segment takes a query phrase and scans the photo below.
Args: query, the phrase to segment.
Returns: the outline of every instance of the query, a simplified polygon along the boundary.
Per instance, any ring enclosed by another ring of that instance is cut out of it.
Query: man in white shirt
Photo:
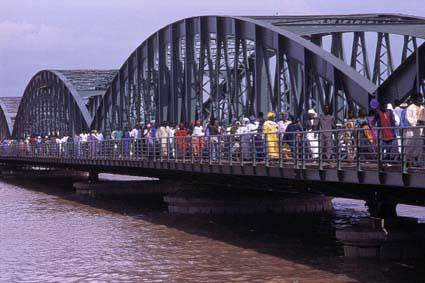
[[[410,129],[406,131],[406,157],[409,162],[413,162],[419,158],[422,154],[423,145],[423,141],[421,138],[421,132],[422,132],[420,128],[413,128],[415,129]],[[422,98],[420,94],[418,94],[414,101],[406,110],[406,118],[408,122],[410,127],[414,127],[418,126],[418,124],[421,113],[424,109],[422,105]]]
[[[280,134],[284,134],[288,125],[292,122],[288,120],[288,114],[286,112],[282,112],[281,115],[281,119],[278,123],[278,133]]]
[[[130,131],[130,137],[133,139],[137,139],[139,130],[136,126]]]

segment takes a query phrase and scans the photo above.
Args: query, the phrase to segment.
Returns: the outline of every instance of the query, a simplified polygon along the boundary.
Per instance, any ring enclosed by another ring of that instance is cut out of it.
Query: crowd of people
[[[261,111],[257,116],[245,117],[239,120],[233,119],[227,127],[212,117],[205,122],[197,120],[189,124],[183,123],[175,125],[165,122],[158,125],[154,121],[133,128],[115,129],[111,132],[85,131],[79,134],[72,135],[65,133],[61,135],[54,133],[46,136],[35,134],[19,140],[4,139],[2,148],[3,153],[14,144],[18,154],[25,154],[57,156],[114,157],[140,157],[176,159],[198,159],[207,158],[213,161],[223,159],[258,162],[299,158],[315,161],[320,157],[324,160],[334,160],[337,155],[339,159],[354,160],[357,156],[365,160],[375,160],[379,158],[388,163],[399,161],[404,157],[411,163],[418,163],[424,151],[425,132],[418,126],[425,125],[425,109],[420,95],[409,102],[396,101],[395,108],[390,104],[381,104],[375,99],[370,100],[370,113],[360,110],[357,116],[351,111],[342,124],[337,124],[329,106],[325,106],[320,116],[314,109],[309,109],[303,123],[298,118],[283,112],[278,119],[273,111],[266,114],[266,118]]]

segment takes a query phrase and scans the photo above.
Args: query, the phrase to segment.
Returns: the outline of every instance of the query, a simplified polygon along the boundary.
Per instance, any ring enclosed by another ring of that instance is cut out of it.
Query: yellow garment
[[[267,144],[267,152],[269,156],[269,158],[274,159],[279,159],[279,152],[278,137],[277,133],[278,129],[278,124],[273,121],[268,120],[267,122],[266,120],[263,126],[263,130]]]

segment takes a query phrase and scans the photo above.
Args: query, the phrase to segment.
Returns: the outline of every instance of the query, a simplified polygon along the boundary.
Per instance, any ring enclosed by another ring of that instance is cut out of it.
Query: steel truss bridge
[[[18,108],[11,110],[0,102],[1,109],[5,115],[1,115],[1,138],[11,136],[18,138],[33,134],[48,135],[54,133],[76,133],[90,128],[105,131],[152,121],[178,123],[213,117],[226,124],[233,119],[273,110],[277,112],[285,111],[305,119],[306,110],[312,108],[321,113],[325,105],[331,105],[336,118],[341,122],[349,111],[367,110],[370,98],[377,95],[382,102],[392,102],[397,99],[405,100],[414,95],[424,93],[425,65],[424,47],[425,33],[425,18],[395,14],[364,14],[358,15],[296,16],[203,16],[184,19],[168,25],[151,35],[132,53],[119,70],[104,71],[94,70],[45,70],[38,73],[28,83]],[[11,120],[16,120],[12,128]]]
[[[8,98],[0,99],[0,133],[2,138],[10,137],[20,139],[30,135],[73,134],[92,129],[107,132],[117,128],[132,127],[152,121],[175,123],[216,118],[225,124],[233,120],[269,111],[284,112],[306,119],[307,108],[322,114],[325,105],[331,105],[336,121],[343,121],[349,111],[368,110],[370,99],[374,96],[384,103],[400,100],[405,101],[417,95],[424,96],[425,89],[425,18],[398,14],[364,14],[358,15],[270,16],[204,16],[188,18],[170,24],[157,31],[143,41],[118,70],[42,70],[29,81],[22,98],[14,101]],[[325,180],[331,175],[334,181],[362,183],[362,178],[373,174],[374,184],[419,187],[422,183],[424,174],[405,171],[383,177],[380,167],[368,173],[342,174],[338,169],[324,175],[322,168],[305,169],[301,174],[298,168],[283,170],[279,167],[271,169],[252,166],[248,167],[229,167],[232,173],[241,172],[267,176],[313,174],[312,180]],[[204,164],[192,165],[154,161],[130,161],[103,160],[99,166],[113,166],[120,164],[163,169],[223,173],[221,166]],[[95,161],[74,159],[70,163],[96,167]],[[52,160],[26,157],[26,162],[46,164]],[[7,162],[14,162],[10,156]]]

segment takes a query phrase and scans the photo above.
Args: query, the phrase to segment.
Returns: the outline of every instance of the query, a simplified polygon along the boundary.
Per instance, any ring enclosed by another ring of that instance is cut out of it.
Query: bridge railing
[[[331,168],[340,170],[350,168],[360,171],[365,170],[398,170],[406,174],[409,170],[425,168],[425,130],[421,127],[404,128],[344,129],[325,131],[288,132],[284,134],[274,133],[267,134],[261,133],[236,135],[171,137],[151,137],[139,139],[130,139],[95,141],[69,143],[52,143],[48,141],[40,143],[14,143],[0,146],[0,157],[11,159],[31,159],[46,158],[54,162],[68,162],[72,160],[115,160],[172,162],[250,166],[290,167],[298,169],[314,168],[321,169]]]

